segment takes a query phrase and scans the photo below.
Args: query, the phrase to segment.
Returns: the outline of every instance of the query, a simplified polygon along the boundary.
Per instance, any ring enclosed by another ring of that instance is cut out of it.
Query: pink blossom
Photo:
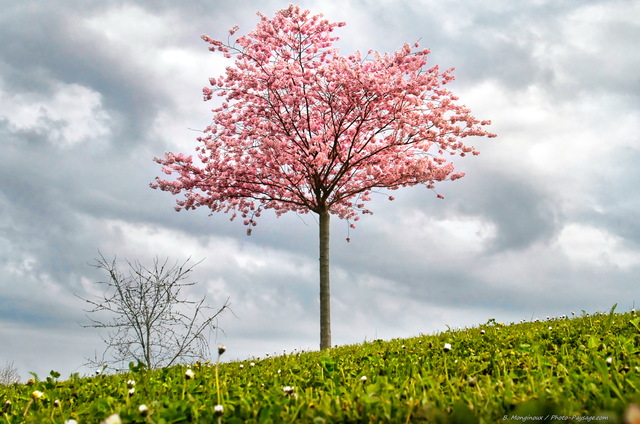
[[[476,119],[446,86],[454,79],[451,68],[443,72],[438,66],[427,67],[428,50],[419,48],[418,43],[406,44],[394,53],[369,52],[365,61],[359,51],[343,57],[333,45],[338,38],[332,33],[345,23],[333,22],[292,5],[269,18],[261,14],[257,27],[231,44],[202,35],[211,51],[235,59],[222,76],[212,77],[202,92],[205,100],[212,100],[214,92],[223,98],[221,104],[213,109],[212,123],[198,139],[197,158],[171,152],[156,160],[173,179],[158,178],[150,186],[184,197],[177,201],[176,210],[206,207],[213,212],[240,214],[249,234],[262,210],[271,209],[278,215],[288,212],[301,213],[326,211],[354,223],[360,215],[373,213],[366,206],[375,190],[421,185],[433,190],[438,182],[463,178],[464,172],[456,172],[450,155],[479,154],[475,148],[462,142],[472,137],[495,137],[484,128],[491,121]],[[233,34],[239,29],[235,25],[228,33]]]
[[[212,98],[213,91],[208,87],[205,87],[201,90],[203,91],[203,95],[205,100],[208,100]]]

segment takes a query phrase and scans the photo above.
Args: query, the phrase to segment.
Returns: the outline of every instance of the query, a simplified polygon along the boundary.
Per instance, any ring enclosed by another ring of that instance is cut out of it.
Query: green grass
[[[74,419],[81,423],[97,423],[116,413],[126,422],[146,423],[215,422],[232,423],[272,422],[315,423],[502,422],[532,422],[545,417],[547,422],[591,422],[622,423],[625,410],[633,403],[640,403],[640,318],[633,313],[616,314],[612,312],[538,322],[503,325],[494,321],[473,328],[411,338],[344,346],[321,352],[310,352],[219,364],[219,401],[214,364],[193,364],[152,371],[134,368],[130,373],[57,381],[57,373],[29,385],[0,386],[1,423],[50,423]],[[135,380],[135,393],[129,395],[128,380]],[[225,412],[219,417],[213,409],[219,402]],[[185,379],[186,369],[191,369],[195,376],[191,379]],[[139,410],[140,404],[149,407],[144,416]],[[34,399],[33,391],[44,393],[40,398]],[[446,342],[451,345],[451,350],[444,350]]]

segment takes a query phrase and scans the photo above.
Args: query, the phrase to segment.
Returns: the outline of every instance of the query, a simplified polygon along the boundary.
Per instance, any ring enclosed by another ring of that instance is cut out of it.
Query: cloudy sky
[[[375,215],[363,217],[354,231],[337,218],[332,221],[332,326],[334,345],[412,336],[483,323],[492,318],[507,322],[565,314],[639,307],[640,243],[640,50],[640,1],[444,1],[302,0],[300,5],[348,26],[337,29],[341,52],[376,50],[388,53],[417,40],[432,51],[430,63],[457,69],[451,88],[479,119],[491,119],[498,138],[473,140],[482,155],[455,161],[467,177],[438,186],[446,200],[421,187],[399,190],[391,203],[383,195],[369,203]],[[241,222],[230,222],[228,214],[209,216],[206,210],[174,212],[174,196],[148,187],[161,168],[151,160],[167,151],[193,153],[198,132],[210,123],[213,104],[202,102],[201,88],[226,65],[200,38],[201,33],[222,39],[235,23],[241,35],[255,28],[258,10],[270,16],[289,4],[285,1],[25,1],[0,0],[0,285],[0,365],[12,360],[25,378],[30,370],[44,378],[52,368],[64,374],[91,372],[80,365],[102,347],[97,331],[79,326],[85,321],[81,296],[91,296],[103,275],[90,266],[99,253],[149,263],[155,257],[203,262],[195,268],[193,297],[205,294],[214,307],[229,297],[235,315],[227,314],[219,321],[225,332],[214,343],[226,343],[229,359],[296,349],[317,349],[319,339],[317,221],[313,215],[263,215],[250,238]]]

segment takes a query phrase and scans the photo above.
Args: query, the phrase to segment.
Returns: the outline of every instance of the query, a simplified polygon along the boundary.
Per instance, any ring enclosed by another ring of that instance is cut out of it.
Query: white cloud
[[[150,260],[155,256],[172,258],[176,260],[183,260],[191,256],[195,261],[205,258],[210,258],[211,265],[205,265],[219,270],[235,268],[245,270],[251,273],[260,274],[267,268],[274,268],[284,273],[308,273],[311,269],[309,265],[305,263],[306,259],[291,252],[262,247],[249,242],[241,242],[234,238],[205,234],[199,237],[178,230],[117,220],[106,220],[98,224],[104,228],[105,234],[104,248],[108,251],[119,252],[118,256]]]
[[[640,2],[615,2],[587,5],[577,8],[563,20],[556,43],[548,43],[553,38],[547,37],[548,48],[542,51],[546,54],[538,58],[546,62],[554,73],[556,87],[569,91],[582,91],[589,92],[606,90],[610,86],[624,93],[639,82],[637,70],[640,66],[640,57],[637,53],[636,41],[640,33],[637,17],[640,13]]]
[[[111,121],[110,115],[102,107],[102,98],[101,94],[81,85],[73,83],[69,84],[58,82],[52,86],[52,93],[26,93],[10,94],[0,83],[0,118],[6,118],[16,129],[34,131],[47,137],[50,141],[59,146],[70,146],[88,140],[98,139],[109,134]]]
[[[551,194],[558,202],[556,209],[565,213],[602,209],[595,197],[602,192],[603,181],[609,179],[616,165],[632,151],[639,151],[640,116],[632,100],[611,92],[582,92],[569,99],[559,99],[549,91],[550,87],[543,85],[532,85],[522,90],[509,90],[495,81],[487,81],[465,91],[461,96],[474,111],[478,110],[477,116],[490,118],[493,122],[491,130],[498,134],[497,138],[477,146],[482,154],[478,157],[463,163],[472,170],[473,178],[482,178],[483,169],[498,173],[507,177],[522,176],[543,192]],[[617,186],[606,184],[611,192],[626,191],[626,185]]]
[[[306,294],[309,281],[315,281],[317,277],[316,263],[305,256],[271,247],[262,247],[253,243],[211,234],[198,237],[177,230],[112,220],[99,224],[105,228],[104,241],[101,248],[108,259],[111,252],[117,253],[119,258],[149,263],[157,256],[161,261],[168,257],[170,262],[177,261],[181,262],[191,257],[191,264],[204,259],[194,270],[193,279],[201,283],[201,287],[195,287],[194,292],[208,292],[219,302],[231,296],[231,302],[237,305],[238,311],[243,311],[242,315],[259,315],[265,310],[304,314],[304,304],[314,299],[307,299]]]
[[[572,223],[565,226],[559,235],[556,243],[560,249],[572,262],[575,266],[598,267],[608,267],[612,266],[627,269],[640,265],[640,251],[634,250],[626,246],[623,239],[591,225]]]
[[[567,18],[563,26],[567,44],[565,45],[565,49],[574,49],[594,55],[600,55],[606,52],[607,46],[603,44],[603,41],[614,39],[623,34],[617,31],[624,31],[624,25],[638,26],[637,17],[640,13],[640,3],[632,1],[630,2],[616,2],[615,7],[605,3],[585,5],[574,10]],[[627,40],[624,42],[633,42],[633,40]]]
[[[487,245],[496,234],[496,229],[494,224],[485,222],[476,217],[455,217],[435,222],[435,227],[441,230],[437,236],[440,240],[446,240],[452,251],[458,250],[478,253],[486,249]]]
[[[106,11],[102,14],[89,17],[84,20],[84,26],[91,31],[102,34],[113,47],[127,50],[131,53],[144,57],[153,47],[169,43],[175,38],[175,32],[169,29],[179,28],[180,21],[173,16],[155,14],[139,6],[130,4],[122,4]]]
[[[120,61],[126,61],[131,68],[145,77],[144,83],[155,93],[160,93],[165,102],[155,115],[153,124],[150,128],[150,136],[172,145],[172,149],[184,150],[186,146],[195,146],[195,138],[201,134],[190,130],[200,131],[210,123],[210,111],[218,101],[217,97],[206,104],[202,100],[202,88],[209,85],[209,78],[222,75],[229,61],[220,54],[211,53],[208,49],[209,45],[200,39],[200,34],[191,22],[181,20],[178,15],[166,13],[152,12],[138,6],[125,4],[107,10],[84,20],[83,24],[85,28],[104,40],[105,48],[111,51]],[[219,35],[224,36],[227,31],[221,31]],[[158,157],[165,152],[157,152]]]

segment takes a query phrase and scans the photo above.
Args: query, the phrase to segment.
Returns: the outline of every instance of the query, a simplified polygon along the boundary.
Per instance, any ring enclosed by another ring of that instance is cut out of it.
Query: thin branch
[[[228,300],[217,310],[205,304],[205,296],[197,300],[191,300],[181,296],[182,288],[197,284],[186,280],[188,276],[201,261],[189,266],[190,257],[183,263],[168,264],[168,258],[161,263],[156,256],[152,268],[145,267],[139,262],[126,262],[130,272],[126,275],[118,271],[115,257],[110,263],[101,255],[93,266],[108,273],[109,281],[96,283],[107,286],[102,295],[89,299],[76,295],[90,306],[85,312],[89,314],[103,312],[111,314],[111,320],[105,320],[88,316],[89,324],[80,324],[84,327],[112,330],[101,336],[106,346],[100,362],[111,364],[131,360],[143,363],[149,368],[171,365],[181,360],[194,359],[204,360],[210,346],[204,332],[218,330],[218,317],[229,308]],[[88,361],[94,365],[97,361],[97,357]]]

